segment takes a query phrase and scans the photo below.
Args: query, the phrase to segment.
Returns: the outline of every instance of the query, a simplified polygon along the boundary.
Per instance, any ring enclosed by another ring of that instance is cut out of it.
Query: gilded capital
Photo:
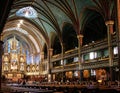
[[[80,35],[77,35],[78,40],[79,38],[83,38],[84,36],[82,34],[78,34]]]
[[[83,35],[81,34],[80,33],[77,37],[79,41],[80,45],[82,45],[83,41]]]
[[[49,48],[50,56],[54,55],[53,54],[53,49],[51,48]]]
[[[51,48],[49,48],[49,51],[53,51],[53,49]]]
[[[105,24],[108,25],[113,25],[114,23],[114,21],[112,20],[108,20],[110,21],[106,21]]]
[[[44,52],[41,52],[40,55],[44,55]]]
[[[0,39],[2,42],[3,38],[3,34],[0,35]]]

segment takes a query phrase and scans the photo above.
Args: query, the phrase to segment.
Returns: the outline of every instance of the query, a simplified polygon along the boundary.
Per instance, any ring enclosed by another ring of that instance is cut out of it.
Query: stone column
[[[44,60],[44,52],[41,52],[40,55],[40,61],[43,62]]]
[[[48,63],[48,70],[50,71],[48,71],[51,75],[51,58],[53,54],[53,49],[51,47],[48,52],[48,57],[49,55],[48,60],[49,65]]]
[[[51,82],[52,78],[52,76],[51,73],[52,75],[51,70],[51,58],[53,54],[53,49],[51,47],[48,51],[48,82]]]
[[[44,52],[40,52],[40,57],[39,68],[39,72],[42,73],[43,73],[44,70],[43,69],[44,55]]]
[[[79,61],[78,59],[80,73],[80,81],[82,81],[82,70],[81,61],[82,63],[81,51],[83,40],[83,36],[84,35],[80,34],[77,36],[78,40],[78,57]]]
[[[116,21],[117,26],[117,30],[116,34],[117,32],[117,38],[118,42],[117,46],[118,44],[118,70],[119,68],[118,75],[118,79],[120,82],[120,0],[116,0],[116,6],[117,4],[116,9],[117,14]]]
[[[65,48],[65,44],[63,43],[61,43],[61,50],[62,48],[61,55],[61,61],[63,69],[62,67],[63,72],[62,70],[62,75],[61,82],[64,82],[64,64],[65,66],[64,61],[64,56]]]
[[[3,49],[3,45],[2,36],[0,36],[0,91],[1,89],[1,83],[3,82],[1,82],[2,70],[2,59]]]
[[[110,20],[108,21],[105,22],[105,23],[107,27],[108,41],[108,47],[109,59],[110,73],[110,78],[112,82],[112,73],[113,59],[113,55],[112,44],[111,37],[113,33],[113,29],[114,21]]]
[[[79,71],[81,68],[81,62],[82,60],[81,55],[81,51],[83,40],[83,34],[82,36],[81,34],[77,36],[78,40],[78,55],[79,59],[78,57],[79,61]]]

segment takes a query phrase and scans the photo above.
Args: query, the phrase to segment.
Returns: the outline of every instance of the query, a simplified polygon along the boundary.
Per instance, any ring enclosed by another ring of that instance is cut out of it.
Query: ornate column
[[[0,35],[0,91],[1,89],[1,82],[2,70],[2,58],[3,50],[3,46],[2,35]]]
[[[64,56],[65,48],[65,44],[63,43],[61,43],[61,50],[62,48],[61,54],[61,58],[62,68],[63,66],[62,71],[63,69],[62,74],[62,78],[61,82],[64,82],[64,64],[65,66],[64,61]]]
[[[79,71],[81,68],[81,59],[82,61],[81,54],[81,49],[83,41],[83,36],[84,35],[80,34],[77,36],[78,40],[78,55],[79,59],[78,57],[79,61]]]
[[[40,52],[40,57],[39,68],[39,72],[42,73],[43,73],[43,68],[44,56],[44,52],[42,52],[44,51]]]
[[[44,52],[41,52],[40,55],[40,62],[43,62],[44,60]]]
[[[108,47],[109,59],[110,73],[110,78],[112,82],[112,73],[113,59],[113,53],[112,46],[111,37],[113,33],[113,29],[114,21],[110,20],[108,21],[105,22],[105,23],[107,27],[108,41]]]
[[[39,58],[40,56],[39,67],[39,74],[40,76],[43,72],[42,69],[43,71],[42,67],[42,63],[44,58],[44,52],[40,52],[39,55],[40,55]]]
[[[49,62],[48,67],[48,71],[49,69],[48,73],[51,74],[51,58],[53,54],[53,49],[51,47],[48,51],[48,64]]]
[[[81,51],[83,40],[83,36],[84,35],[80,34],[77,36],[78,40],[78,57],[79,61],[78,59],[79,66],[79,70],[83,69],[82,68],[81,63],[82,62]],[[82,82],[82,72],[80,70],[80,79]]]
[[[52,77],[51,76],[51,58],[53,54],[53,49],[51,48],[49,48],[48,53],[48,82],[51,82]]]
[[[116,17],[117,31],[117,36],[118,44],[117,42],[118,48],[118,66],[119,70],[118,73],[119,71],[118,78],[119,82],[120,80],[120,0],[116,0],[116,6],[117,4],[116,9],[117,16],[116,14],[117,17]]]

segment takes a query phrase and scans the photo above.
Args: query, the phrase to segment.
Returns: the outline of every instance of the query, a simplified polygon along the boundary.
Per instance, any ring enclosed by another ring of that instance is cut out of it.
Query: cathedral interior
[[[20,79],[34,80],[39,81],[49,81],[47,82],[56,81],[60,81],[64,82],[68,80],[71,81],[79,80],[83,81],[88,80],[120,80],[120,36],[120,11],[118,11],[120,8],[120,0],[0,0],[0,5],[1,3],[0,10],[0,50],[1,76],[8,80],[17,81]]]

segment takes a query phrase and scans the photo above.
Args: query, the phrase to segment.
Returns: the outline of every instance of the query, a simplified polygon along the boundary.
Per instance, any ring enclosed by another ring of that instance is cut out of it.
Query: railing
[[[84,70],[86,67],[86,69],[89,68],[87,69],[91,68],[102,67],[102,66],[104,67],[109,66],[109,58],[108,56],[106,57],[101,57],[90,60],[91,59],[87,60],[83,60],[81,63],[81,64]],[[81,51],[81,55],[88,53],[92,51],[95,51],[103,49],[108,48],[108,43],[107,39],[103,39],[103,40],[88,44],[88,46],[83,46]],[[71,64],[64,64],[64,67],[61,65],[57,66],[57,65],[54,67],[52,69],[53,72],[62,71],[64,70],[62,69],[60,68],[64,68],[65,71],[66,70],[73,70],[78,68],[79,66],[78,62],[74,62],[74,61],[73,59],[73,62],[69,63]],[[65,52],[63,56],[63,60],[66,60],[70,58],[78,57],[78,48],[74,48],[76,49],[72,49],[70,50]],[[61,61],[61,54],[57,54],[59,55],[54,55],[51,60],[52,63],[56,61],[62,62]],[[113,65],[116,66],[118,65],[118,56],[116,55],[114,55],[113,61]],[[116,38],[115,34],[113,37],[112,35],[112,46],[117,46]]]

